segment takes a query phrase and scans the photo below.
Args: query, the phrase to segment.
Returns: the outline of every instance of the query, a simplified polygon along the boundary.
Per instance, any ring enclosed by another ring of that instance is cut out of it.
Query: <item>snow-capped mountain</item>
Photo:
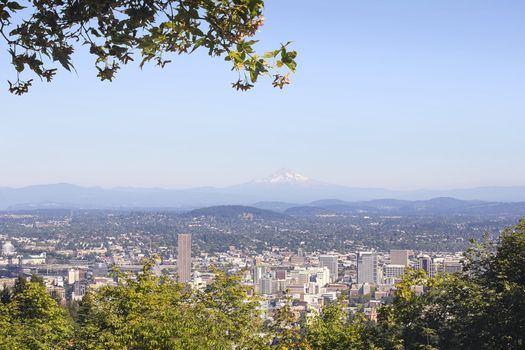
[[[283,201],[306,202],[313,200],[313,198],[338,198],[339,195],[344,194],[344,198],[351,198],[362,199],[369,198],[359,189],[355,190],[347,187],[330,184],[315,180],[289,169],[282,169],[267,177],[242,184],[232,186],[222,189],[222,191],[239,194],[252,198],[257,198],[262,201],[269,200]]]
[[[271,184],[275,185],[290,184],[295,184],[306,185],[317,184],[318,182],[310,179],[307,177],[292,170],[288,169],[281,169],[275,173],[265,178],[253,181],[254,183],[261,184]]]

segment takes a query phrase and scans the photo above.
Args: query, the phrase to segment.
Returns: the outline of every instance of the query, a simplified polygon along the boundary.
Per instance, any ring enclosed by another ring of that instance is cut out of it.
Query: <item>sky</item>
[[[485,186],[525,186],[525,1],[440,0],[353,1],[266,0],[265,26],[257,36],[261,51],[277,48],[280,42],[293,41],[293,48],[298,51],[298,68],[291,85],[282,90],[272,88],[270,79],[263,80],[250,92],[238,92],[230,87],[236,76],[222,59],[207,57],[204,53],[173,57],[173,63],[162,69],[150,65],[141,70],[135,65],[125,67],[113,83],[100,82],[93,67],[93,59],[82,49],[73,58],[78,73],[60,72],[52,84],[36,82],[30,93],[20,97],[8,94],[6,80],[14,78],[4,43],[0,44],[0,176],[0,186],[21,186],[64,182],[88,186],[124,186],[182,188],[198,186],[226,186],[264,177],[281,168],[290,168],[315,180],[356,187],[379,187],[395,189],[445,189]]]

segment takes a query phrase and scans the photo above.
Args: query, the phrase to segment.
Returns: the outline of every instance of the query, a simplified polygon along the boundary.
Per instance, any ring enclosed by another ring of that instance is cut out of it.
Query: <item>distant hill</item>
[[[349,202],[338,200],[323,200],[311,202],[306,206],[293,207],[286,210],[285,213],[292,216],[301,216],[318,215],[327,213],[346,214],[362,214],[366,213],[371,214],[396,215],[500,215],[525,216],[525,202],[511,202],[507,203],[497,202],[476,201],[472,200],[468,201],[445,197],[441,197],[428,200],[411,201],[395,200],[390,199],[355,202]]]
[[[296,203],[278,202],[273,202],[270,201],[266,202],[258,202],[252,205],[252,206],[260,209],[273,210],[271,211],[283,212],[290,208],[291,208],[299,206],[301,205]]]
[[[428,199],[440,197],[453,198],[466,201],[505,202],[525,202],[525,187],[489,187],[441,191],[437,190],[399,191],[377,188],[357,188],[324,183],[289,170],[282,170],[266,178],[224,188],[204,187],[184,189],[142,188],[121,187],[113,188],[87,187],[65,184],[38,185],[19,188],[0,187],[0,209],[77,208],[91,209],[164,208],[185,210],[209,206],[226,205],[252,205],[260,208],[283,212],[291,207],[308,205],[348,212],[354,210],[399,210],[405,206],[409,212],[417,208],[421,211],[443,208],[444,203],[426,203]],[[515,206],[507,206],[505,210],[515,210]],[[464,208],[464,203],[457,203],[459,208]],[[450,202],[447,207],[452,208],[454,203]]]
[[[268,210],[261,209],[253,207],[236,205],[226,205],[224,206],[215,206],[197,209],[185,213],[184,215],[190,217],[213,217],[223,219],[236,220],[240,219],[245,220],[253,220],[257,219],[268,220],[278,220],[285,219],[287,215]]]
[[[213,188],[199,188],[182,190],[151,188],[114,188],[108,189],[97,187],[85,187],[68,184],[52,184],[46,185],[31,186],[20,188],[0,188],[0,210],[13,209],[58,208],[109,209],[136,208],[170,208],[181,209],[196,208],[213,205],[232,204],[246,204],[255,202],[254,197],[245,197],[240,194],[223,193]]]
[[[325,208],[313,206],[298,206],[300,207],[296,207],[288,208],[285,212],[285,214],[295,217],[305,217],[325,215],[331,215],[336,214],[336,212]]]

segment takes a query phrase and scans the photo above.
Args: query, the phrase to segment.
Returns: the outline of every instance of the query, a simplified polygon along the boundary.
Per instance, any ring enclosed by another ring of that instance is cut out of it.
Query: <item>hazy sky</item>
[[[252,92],[242,93],[229,88],[235,77],[227,63],[198,54],[190,57],[173,57],[174,62],[163,70],[150,66],[141,71],[134,65],[125,67],[113,83],[101,83],[96,79],[91,57],[82,52],[74,56],[79,76],[62,71],[52,85],[37,82],[29,95],[18,97],[7,94],[5,80],[14,78],[3,41],[0,50],[0,186],[19,186],[44,183],[68,182],[82,185],[183,187],[209,185],[222,186],[264,177],[282,167],[291,168],[318,180],[359,187],[371,186],[401,189],[470,187],[485,185],[525,185],[525,1],[450,1],[348,1],[267,0],[266,22],[259,36],[262,50],[277,47],[277,43],[292,40],[299,53],[299,66],[292,85],[283,91],[273,89],[269,81],[261,81]]]

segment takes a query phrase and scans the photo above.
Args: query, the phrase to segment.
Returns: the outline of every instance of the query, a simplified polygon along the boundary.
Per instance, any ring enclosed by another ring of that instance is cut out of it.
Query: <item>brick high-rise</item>
[[[190,281],[191,277],[191,266],[192,262],[191,257],[191,234],[178,234],[178,250],[177,265],[178,275],[179,281],[185,283]]]

